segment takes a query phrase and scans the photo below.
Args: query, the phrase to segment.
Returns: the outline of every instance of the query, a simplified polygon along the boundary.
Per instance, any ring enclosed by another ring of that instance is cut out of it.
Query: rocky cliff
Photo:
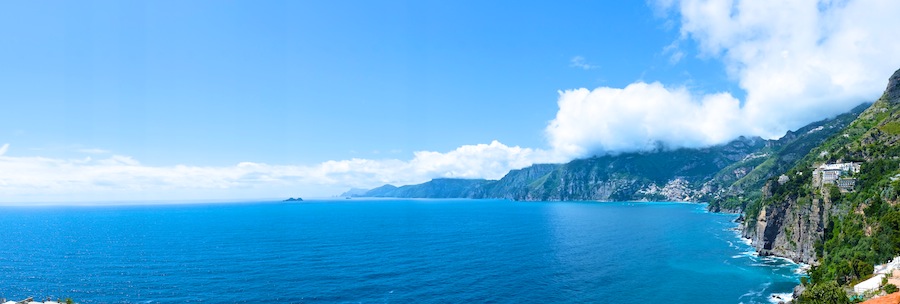
[[[897,144],[900,140],[900,69],[890,78],[888,86],[881,98],[871,105],[850,124],[804,155],[795,166],[783,172],[792,179],[784,184],[778,183],[774,177],[768,178],[758,200],[747,206],[743,231],[744,237],[750,238],[760,255],[774,255],[789,258],[795,261],[818,265],[823,263],[823,257],[829,257],[827,263],[834,264],[833,259],[840,259],[838,270],[829,268],[828,276],[841,277],[843,283],[864,274],[839,274],[844,264],[877,263],[879,257],[894,254],[883,245],[892,241],[880,241],[876,231],[892,231],[900,227],[885,227],[881,220],[873,217],[891,211],[888,206],[869,212],[861,212],[882,201],[894,201],[893,205],[897,205],[896,189],[891,185],[891,177],[898,172],[900,149]],[[863,162],[861,172],[851,176],[859,181],[853,191],[840,191],[834,186],[827,187],[813,184],[812,168],[821,164],[846,162],[850,161]],[[850,232],[860,230],[858,235]],[[837,221],[838,228],[833,228]]]
[[[767,206],[760,210],[757,216],[745,219],[745,225],[743,231],[743,236],[750,239],[760,255],[785,257],[795,261],[814,265],[818,263],[815,245],[823,239],[831,211],[831,204],[825,199],[805,199],[801,201],[790,198]]]

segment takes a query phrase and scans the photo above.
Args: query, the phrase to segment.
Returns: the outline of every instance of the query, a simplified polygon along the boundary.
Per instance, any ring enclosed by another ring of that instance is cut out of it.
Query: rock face
[[[491,188],[489,193],[485,193],[485,197],[508,199],[515,200],[527,197],[530,184],[537,180],[542,178],[559,169],[563,165],[557,164],[537,164],[529,167],[517,170],[512,170],[496,183]]]
[[[815,247],[816,242],[823,239],[829,216],[830,204],[821,200],[816,199],[810,202],[798,202],[794,199],[767,206],[759,212],[755,219],[746,221],[743,231],[743,236],[752,240],[752,244],[760,255],[767,256],[778,256],[788,258],[794,261],[815,265],[817,261]]]
[[[888,85],[885,91],[884,95],[889,103],[896,103],[900,102],[900,70],[897,70],[889,79]]]

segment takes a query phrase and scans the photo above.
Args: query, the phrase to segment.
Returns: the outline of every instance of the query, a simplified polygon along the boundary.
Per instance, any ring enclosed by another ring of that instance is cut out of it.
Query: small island
[[[303,199],[299,197],[295,198],[292,197],[284,200],[282,201],[284,202],[296,202],[303,201]]]

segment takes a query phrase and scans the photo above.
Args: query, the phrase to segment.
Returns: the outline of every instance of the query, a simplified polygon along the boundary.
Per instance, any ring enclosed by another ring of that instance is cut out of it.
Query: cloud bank
[[[882,0],[831,1],[825,0],[777,1],[769,0],[669,0],[654,4],[680,25],[681,41],[697,44],[703,58],[722,60],[728,72],[746,93],[746,100],[739,101],[729,93],[699,94],[682,87],[669,87],[656,83],[637,82],[626,87],[566,90],[560,93],[558,114],[545,130],[552,149],[571,157],[581,157],[599,153],[647,150],[661,145],[672,148],[706,146],[725,142],[739,135],[760,136],[774,138],[811,122],[840,114],[863,102],[872,101],[880,96],[888,78],[900,65],[900,39],[896,39],[896,16],[900,11],[900,1]],[[684,53],[667,45],[666,52],[678,54]]]
[[[556,153],[569,158],[586,156],[593,153],[649,150],[657,148],[661,142],[674,147],[699,147],[722,143],[741,135],[741,131],[747,128],[741,114],[740,102],[727,93],[704,95],[698,99],[685,89],[669,89],[658,83],[649,84],[638,82],[621,89],[604,87],[592,90],[580,89],[560,92],[559,109],[556,117],[547,127],[550,143]]]
[[[211,167],[179,165],[175,166],[147,166],[130,157],[117,155],[102,158],[60,159],[56,158],[5,156],[9,143],[0,147],[0,190],[2,202],[50,202],[80,200],[86,201],[95,200],[241,199],[297,196],[330,196],[344,191],[349,187],[372,188],[386,183],[401,184],[421,183],[436,177],[471,178],[500,178],[512,168],[526,167],[535,161],[554,161],[546,151],[504,145],[495,141],[489,144],[466,145],[445,153],[426,151],[415,152],[411,160],[388,159],[384,160],[356,159],[325,162],[312,166],[278,165],[250,162],[243,162],[233,166]]]

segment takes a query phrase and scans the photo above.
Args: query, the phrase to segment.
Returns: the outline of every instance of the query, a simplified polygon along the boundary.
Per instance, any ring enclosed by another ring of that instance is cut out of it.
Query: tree
[[[834,281],[815,284],[805,290],[797,300],[798,303],[819,304],[849,304],[850,302],[845,291]]]
[[[898,287],[896,285],[892,284],[886,284],[883,288],[884,291],[889,294],[893,293],[898,291]]]
[[[829,200],[833,203],[835,203],[839,201],[841,197],[841,193],[839,188],[837,186],[833,185],[829,185],[828,187],[829,195]]]
[[[853,259],[851,262],[851,266],[853,269],[854,274],[856,278],[861,279],[873,273],[874,266],[870,263],[857,259]]]

